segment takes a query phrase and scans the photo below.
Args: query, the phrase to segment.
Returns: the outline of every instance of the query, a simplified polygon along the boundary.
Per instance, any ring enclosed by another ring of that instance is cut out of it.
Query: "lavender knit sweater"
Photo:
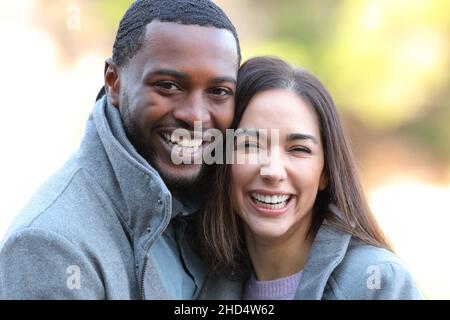
[[[244,293],[243,300],[291,300],[293,299],[299,284],[303,269],[297,273],[293,275],[287,277],[274,280],[264,281],[257,281],[253,272],[250,278],[247,282],[244,289]]]

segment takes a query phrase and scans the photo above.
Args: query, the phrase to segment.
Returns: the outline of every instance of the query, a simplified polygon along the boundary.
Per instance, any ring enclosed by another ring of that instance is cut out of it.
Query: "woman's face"
[[[323,190],[326,186],[327,181],[324,173],[324,156],[317,115],[312,107],[296,94],[286,89],[277,89],[258,93],[251,99],[238,128],[256,130],[263,134],[262,128],[267,130],[267,140],[261,133],[258,139],[255,135],[247,134],[238,136],[235,149],[235,161],[231,170],[231,185],[233,205],[237,213],[245,223],[246,231],[256,237],[268,240],[279,240],[305,231],[310,225],[312,209],[318,190]],[[240,156],[241,162],[245,155],[248,161],[243,164],[236,164],[236,158]],[[273,134],[278,130],[278,137]],[[258,161],[254,161],[259,155]]]

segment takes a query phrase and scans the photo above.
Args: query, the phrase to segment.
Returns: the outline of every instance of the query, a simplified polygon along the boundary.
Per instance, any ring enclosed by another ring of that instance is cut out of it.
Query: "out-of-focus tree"
[[[254,37],[251,33],[243,44],[245,57],[264,54],[277,55],[295,64],[306,68],[318,75],[330,90],[343,114],[376,132],[409,135],[422,144],[425,149],[446,160],[450,161],[450,76],[448,71],[450,67],[450,2],[443,0],[390,1],[386,0],[308,1],[289,0],[281,1],[259,0],[247,0],[248,7],[258,8],[254,12],[256,22],[252,26],[256,31],[264,29],[265,34]]]
[[[230,15],[241,36],[244,59],[257,55],[277,55],[318,75],[329,89],[345,119],[359,127],[364,127],[372,131],[373,138],[378,140],[377,134],[406,134],[444,161],[450,161],[450,72],[450,20],[448,16],[450,1],[444,0],[344,0],[340,1],[330,0],[285,0],[281,1],[265,0],[216,0]],[[113,41],[121,17],[133,0],[112,1],[106,0],[35,0],[34,20],[56,38],[66,63],[70,63],[81,53],[92,48],[110,54]],[[79,6],[81,27],[75,30],[66,27],[71,6]]]

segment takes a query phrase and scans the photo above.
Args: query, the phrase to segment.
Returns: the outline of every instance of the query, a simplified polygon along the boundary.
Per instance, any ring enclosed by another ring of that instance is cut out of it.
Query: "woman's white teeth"
[[[271,207],[275,206],[275,208],[281,208],[286,205],[287,200],[290,198],[290,195],[265,195],[254,192],[252,192],[251,195],[254,199],[263,204],[271,205]]]
[[[251,193],[251,194],[253,198],[254,198],[259,201],[267,203],[280,203],[285,201],[289,199],[291,197],[288,195],[265,195],[254,192]]]
[[[172,143],[172,144],[182,148],[189,148],[198,149],[201,145],[203,141],[203,139],[183,139],[180,137],[175,137],[175,135],[171,135],[167,133],[163,133],[164,136],[167,141]]]

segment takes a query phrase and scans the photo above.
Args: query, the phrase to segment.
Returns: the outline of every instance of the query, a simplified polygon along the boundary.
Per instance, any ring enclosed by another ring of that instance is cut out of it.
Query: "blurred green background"
[[[399,143],[412,140],[418,149],[428,154],[440,165],[446,166],[450,161],[450,33],[450,1],[444,0],[398,0],[394,1],[350,0],[342,1],[328,0],[310,1],[288,0],[279,1],[267,0],[224,0],[216,2],[230,15],[240,34],[244,59],[257,55],[277,55],[316,74],[325,84],[334,98],[350,130],[364,130],[364,135],[354,134],[354,138],[368,142],[398,137]],[[52,33],[68,58],[68,62],[88,48],[109,53],[120,18],[132,1],[87,0],[71,1],[42,0],[35,2],[35,21]],[[70,4],[76,4],[82,9],[83,27],[76,32],[62,27],[66,22],[68,16],[59,14]],[[362,148],[371,144],[358,141]]]

